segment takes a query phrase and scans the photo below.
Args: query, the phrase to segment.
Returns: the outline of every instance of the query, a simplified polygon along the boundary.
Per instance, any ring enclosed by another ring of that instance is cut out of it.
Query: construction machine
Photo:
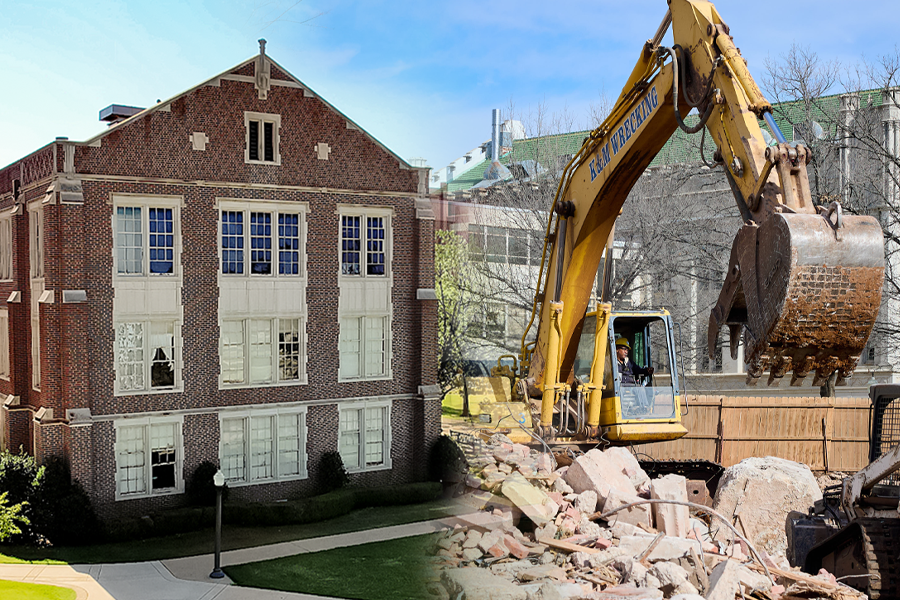
[[[733,242],[726,278],[709,320],[708,343],[711,356],[721,327],[729,326],[732,357],[736,358],[742,331],[749,382],[754,384],[767,369],[771,385],[792,371],[791,383],[798,386],[810,372],[819,386],[836,370],[839,384],[851,375],[879,311],[884,272],[882,228],[874,217],[843,214],[839,202],[817,207],[811,195],[806,169],[812,152],[800,142],[789,144],[775,122],[770,103],[763,97],[730,33],[730,29],[712,4],[701,0],[673,0],[657,32],[641,49],[639,59],[608,117],[590,135],[562,172],[547,225],[538,289],[516,370],[504,367],[497,372],[515,378],[518,397],[529,403],[533,429],[543,440],[575,440],[627,444],[677,439],[687,432],[681,423],[683,380],[678,377],[672,318],[666,313],[614,313],[608,295],[601,297],[596,311],[586,313],[601,260],[629,191],[675,130],[709,135],[717,147],[713,159],[724,171],[744,223]],[[653,375],[636,384],[623,380],[613,345],[622,338],[638,352],[631,357],[642,370],[653,368]],[[701,118],[690,127],[684,120],[695,107]],[[660,45],[669,26],[673,33],[673,47]],[[775,144],[767,145],[760,123],[770,128]],[[525,342],[536,321],[536,341]],[[608,287],[610,275],[605,268],[604,288]]]
[[[900,514],[897,509],[900,495],[900,384],[883,384],[870,387],[870,464],[853,475],[844,479],[841,484],[825,489],[822,500],[811,507],[808,515],[791,513],[786,524],[789,543],[789,557],[793,564],[814,575],[823,568],[848,584],[864,592],[873,600],[900,599]]]

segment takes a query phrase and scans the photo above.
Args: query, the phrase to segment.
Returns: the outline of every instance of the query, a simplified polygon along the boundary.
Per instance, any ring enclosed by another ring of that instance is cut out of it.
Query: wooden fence
[[[855,471],[869,464],[869,414],[870,400],[866,398],[790,398],[695,396],[688,398],[688,414],[683,416],[683,423],[689,432],[683,439],[640,446],[639,451],[659,459],[707,459],[728,467],[748,457],[775,456],[806,464],[814,471]]]

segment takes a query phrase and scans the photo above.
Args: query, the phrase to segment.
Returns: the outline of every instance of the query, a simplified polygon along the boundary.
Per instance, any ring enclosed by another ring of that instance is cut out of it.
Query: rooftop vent
[[[118,122],[126,119],[144,110],[143,108],[113,104],[101,110],[99,114],[99,120],[106,122],[112,125]]]

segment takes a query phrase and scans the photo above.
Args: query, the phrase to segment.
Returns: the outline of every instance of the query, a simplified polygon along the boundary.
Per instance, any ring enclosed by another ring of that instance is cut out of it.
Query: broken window
[[[176,387],[178,362],[176,347],[176,324],[171,321],[117,323],[116,328],[116,384],[117,392],[134,392],[170,389]]]
[[[117,499],[161,493],[179,492],[183,490],[183,478],[181,474],[181,430],[182,422],[178,419],[169,418],[164,420],[142,419],[142,423],[136,424],[117,422],[115,427],[116,435],[115,446],[117,487],[116,492]]]
[[[220,324],[222,337],[220,355],[222,382],[225,386],[249,383],[255,385],[296,382],[303,381],[305,372],[305,366],[301,353],[301,335],[304,325],[304,320],[300,318],[267,318],[224,321]]]

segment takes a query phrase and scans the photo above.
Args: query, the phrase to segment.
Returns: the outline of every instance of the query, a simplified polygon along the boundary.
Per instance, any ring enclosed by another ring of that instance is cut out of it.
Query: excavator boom
[[[729,325],[733,356],[743,329],[749,382],[754,383],[767,368],[771,385],[792,370],[795,385],[813,371],[817,383],[837,371],[841,380],[851,375],[879,310],[884,269],[881,227],[874,217],[843,215],[839,203],[819,208],[812,201],[806,169],[812,154],[801,143],[789,144],[776,126],[768,103],[755,83],[729,33],[729,29],[712,4],[701,0],[673,0],[656,36],[645,44],[636,66],[609,116],[590,136],[563,172],[547,228],[543,293],[536,295],[534,312],[539,314],[538,336],[533,349],[522,347],[528,374],[521,389],[531,398],[541,398],[540,427],[551,428],[552,406],[572,379],[573,365],[598,266],[616,220],[633,185],[678,127],[691,134],[705,128],[718,149],[714,157],[724,170],[744,222],[734,241],[725,283],[710,317],[709,348],[712,353],[721,326]],[[760,120],[768,123],[778,144],[768,147],[760,127]],[[701,115],[700,124],[688,128],[683,119],[695,107]],[[659,45],[670,23],[675,43],[671,49]]]

